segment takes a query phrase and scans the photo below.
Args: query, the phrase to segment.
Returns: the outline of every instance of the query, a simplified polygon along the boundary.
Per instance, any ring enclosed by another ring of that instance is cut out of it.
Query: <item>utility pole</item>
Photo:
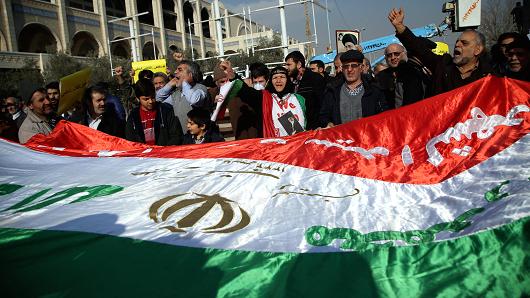
[[[219,4],[219,0],[214,0],[213,5],[214,3],[214,16],[216,24],[216,33],[218,49],[219,55],[224,55],[224,48],[222,32],[221,19]]]

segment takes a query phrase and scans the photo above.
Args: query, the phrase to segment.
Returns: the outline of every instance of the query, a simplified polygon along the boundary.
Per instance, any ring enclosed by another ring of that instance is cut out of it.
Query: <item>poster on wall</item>
[[[341,53],[352,49],[358,49],[357,46],[359,46],[360,42],[360,32],[357,30],[336,30],[336,45],[337,53]]]

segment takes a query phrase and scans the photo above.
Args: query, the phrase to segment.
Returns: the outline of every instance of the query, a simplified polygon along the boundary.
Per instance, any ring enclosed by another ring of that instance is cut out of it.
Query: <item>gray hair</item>
[[[480,32],[474,29],[467,29],[462,32],[471,32],[475,33],[475,39],[476,43],[484,47],[484,51],[486,48],[486,39],[484,35]]]
[[[184,64],[187,65],[188,69],[188,71],[192,74],[192,78],[194,82],[195,83],[200,82],[202,78],[202,74],[200,70],[200,66],[196,62],[187,60],[183,60],[178,64],[180,65]]]

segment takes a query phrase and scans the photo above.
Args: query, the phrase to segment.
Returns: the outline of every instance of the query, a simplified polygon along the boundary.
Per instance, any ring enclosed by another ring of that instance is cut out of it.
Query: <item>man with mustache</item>
[[[52,104],[51,103],[47,96],[46,89],[40,87],[33,92],[27,104],[28,107],[27,112],[27,116],[20,127],[18,134],[19,140],[21,144],[25,144],[31,137],[37,134],[49,135],[52,131],[52,127],[50,124],[50,117],[53,112]]]
[[[455,44],[453,58],[448,53],[441,56],[435,54],[421,42],[419,37],[415,36],[403,23],[405,14],[402,9],[393,9],[389,14],[388,19],[394,27],[396,31],[396,36],[410,53],[417,57],[433,74],[433,88],[434,94],[438,94],[452,90],[477,80],[485,76],[491,72],[491,68],[488,61],[484,58],[485,48],[485,39],[482,34],[474,30],[466,30],[459,36]]]

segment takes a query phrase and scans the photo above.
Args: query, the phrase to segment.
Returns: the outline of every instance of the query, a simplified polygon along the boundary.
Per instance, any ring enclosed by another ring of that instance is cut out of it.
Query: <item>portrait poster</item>
[[[351,49],[355,49],[355,46],[360,44],[360,32],[357,30],[336,30],[336,45],[337,53],[341,53]]]
[[[292,135],[296,133],[303,132],[304,130],[302,126],[291,111],[290,111],[278,118],[278,119],[281,124],[287,133],[288,135]]]

